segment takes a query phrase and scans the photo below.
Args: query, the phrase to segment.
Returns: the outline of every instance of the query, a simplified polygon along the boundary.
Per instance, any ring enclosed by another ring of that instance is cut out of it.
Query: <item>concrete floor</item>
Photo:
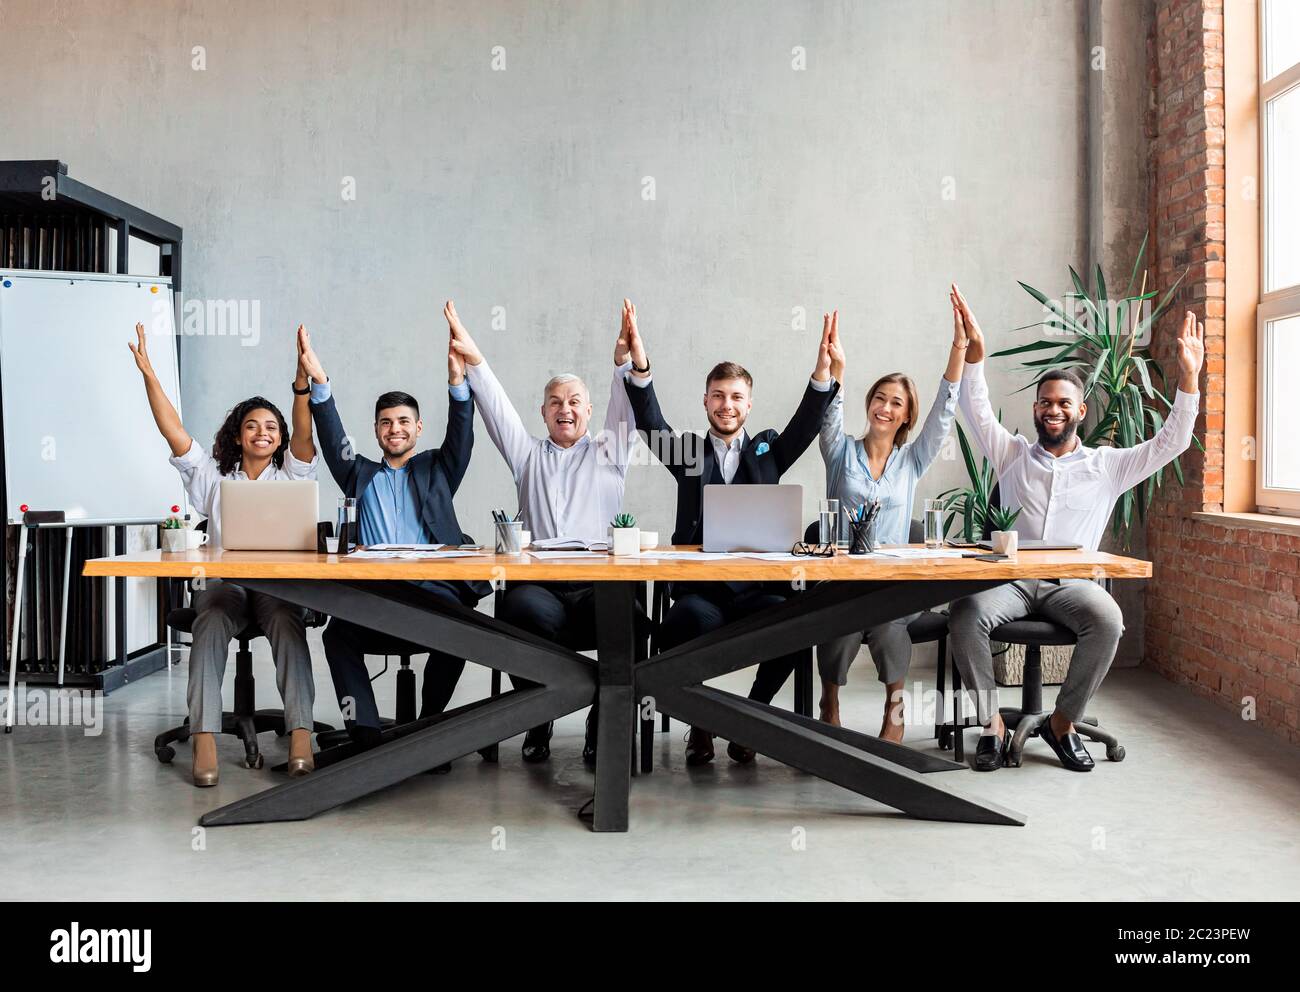
[[[221,784],[201,791],[188,784],[189,747],[168,767],[155,761],[150,739],[185,716],[184,664],[108,697],[102,735],[88,738],[79,728],[21,727],[0,741],[0,827],[7,853],[4,896],[10,899],[858,899],[1109,898],[1126,900],[1285,899],[1300,889],[1300,755],[1271,735],[1141,669],[1113,671],[1093,708],[1103,723],[1119,731],[1129,753],[1122,765],[1102,761],[1091,775],[1067,774],[1039,741],[1029,745],[1024,766],[994,774],[942,773],[945,781],[1023,812],[1029,823],[1021,828],[920,822],[761,757],[753,767],[734,767],[721,752],[712,768],[686,770],[681,725],[657,737],[655,774],[633,780],[630,834],[594,836],[574,815],[591,794],[593,776],[580,762],[582,714],[559,722],[549,765],[523,766],[517,739],[504,745],[499,766],[461,758],[448,776],[423,776],[309,821],[200,830],[194,825],[203,812],[267,786],[287,744],[264,734],[268,771],[244,770],[238,741],[222,743]],[[878,729],[882,696],[864,652],[843,698],[847,726]],[[338,720],[317,633],[313,631],[319,720]],[[265,641],[258,642],[259,706],[278,705]],[[487,671],[469,665],[457,698],[466,702],[487,693]],[[934,750],[928,727],[910,727],[906,739],[917,748]],[[382,712],[392,710],[392,673],[377,682]],[[749,681],[743,673],[719,684],[743,692]],[[932,685],[933,669],[913,672]]]

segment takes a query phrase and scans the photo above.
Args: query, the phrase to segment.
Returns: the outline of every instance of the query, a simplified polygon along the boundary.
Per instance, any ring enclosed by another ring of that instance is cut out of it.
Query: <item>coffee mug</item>
[[[206,532],[201,532],[188,529],[184,531],[185,537],[185,542],[187,550],[194,550],[204,545],[208,542],[209,536]]]

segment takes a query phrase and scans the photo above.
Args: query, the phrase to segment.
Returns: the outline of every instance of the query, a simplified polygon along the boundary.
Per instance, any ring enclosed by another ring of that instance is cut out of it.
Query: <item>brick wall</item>
[[[1297,587],[1300,582],[1300,537],[1245,529],[1222,522],[1191,519],[1190,513],[1223,511],[1225,456],[1241,457],[1235,442],[1225,442],[1225,209],[1223,0],[1158,0],[1149,44],[1149,78],[1152,100],[1147,126],[1150,145],[1152,268],[1162,294],[1185,268],[1188,272],[1168,313],[1156,330],[1153,349],[1168,371],[1176,367],[1171,347],[1184,311],[1191,308],[1205,322],[1207,359],[1203,380],[1205,395],[1197,435],[1205,440],[1205,453],[1191,449],[1183,458],[1187,486],[1168,488],[1152,509],[1146,534],[1155,572],[1146,592],[1145,665],[1225,706],[1240,710],[1252,696],[1259,724],[1300,745],[1300,668]]]

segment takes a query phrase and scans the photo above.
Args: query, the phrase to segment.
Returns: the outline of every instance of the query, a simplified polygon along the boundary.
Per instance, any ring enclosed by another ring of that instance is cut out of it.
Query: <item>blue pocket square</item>
[[[759,443],[756,447],[755,452],[755,457],[761,456],[769,451],[770,447],[768,443],[764,441]]]

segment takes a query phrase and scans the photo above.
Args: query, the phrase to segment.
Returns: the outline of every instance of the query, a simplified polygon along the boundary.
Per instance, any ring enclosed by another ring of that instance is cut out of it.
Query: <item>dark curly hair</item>
[[[273,413],[279,422],[280,434],[280,443],[272,457],[272,463],[277,468],[283,468],[284,453],[290,442],[289,430],[283,414],[274,404],[260,396],[254,396],[241,402],[230,410],[214,438],[212,456],[218,464],[220,473],[224,476],[233,473],[240,465],[243,453],[240,441],[242,424],[250,412],[259,409],[266,409]]]

